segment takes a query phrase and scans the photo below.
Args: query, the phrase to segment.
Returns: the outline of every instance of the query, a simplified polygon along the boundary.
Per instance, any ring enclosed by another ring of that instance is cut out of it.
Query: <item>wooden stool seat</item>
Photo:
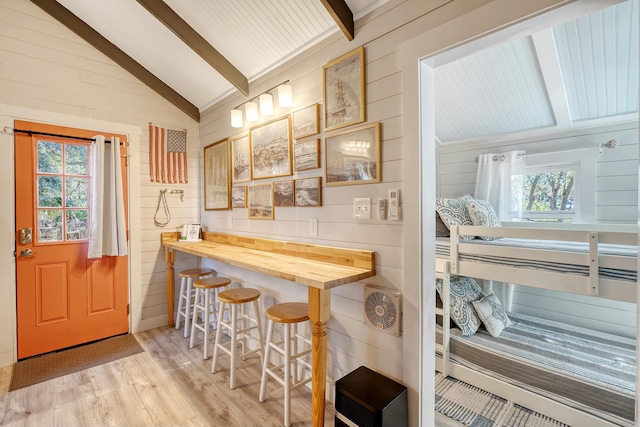
[[[269,308],[266,313],[266,316],[271,320],[278,323],[297,323],[309,320],[308,313],[308,303],[289,302],[274,305]]]
[[[213,273],[213,269],[204,268],[200,268],[198,269],[193,269],[183,270],[179,272],[179,276],[181,277],[188,278],[200,278],[200,277],[209,275]]]
[[[250,288],[237,288],[224,291],[218,294],[218,300],[227,304],[241,304],[257,300],[260,296],[260,292],[256,289]]]
[[[199,279],[204,277],[213,275],[215,271],[208,268],[199,268],[197,269],[189,269],[180,271],[178,274],[181,278],[181,284],[178,298],[179,302],[175,321],[175,329],[179,329],[180,327],[181,318],[184,318],[184,329],[183,336],[188,337],[191,331],[191,327],[190,323],[193,312],[193,307],[195,303],[195,290],[193,286],[194,279]]]
[[[258,300],[260,293],[257,289],[249,288],[233,288],[218,293],[219,311],[211,372],[216,373],[219,351],[222,351],[230,356],[230,388],[234,389],[236,385],[235,373],[237,356],[243,358],[253,353],[259,353],[261,364],[264,360],[264,342]],[[230,342],[223,345],[220,341],[223,328],[227,330],[230,336]],[[253,316],[246,312],[245,307],[247,303],[251,303],[253,307]],[[258,346],[250,351],[247,346],[248,339]],[[222,314],[227,309],[229,320],[224,320]],[[238,355],[238,343],[242,347]]]
[[[212,289],[223,287],[228,285],[231,283],[231,279],[224,277],[208,277],[194,281],[193,285],[195,288]]]
[[[220,289],[231,284],[231,279],[224,277],[207,277],[193,281],[193,286],[195,290],[195,299],[191,327],[191,334],[189,348],[194,348],[196,331],[197,330],[203,331],[203,359],[209,358],[209,350],[208,352],[210,337],[212,334],[212,326],[215,326],[217,318],[223,316],[225,313],[219,310],[219,303],[217,299],[217,295],[220,291]],[[199,314],[202,320],[198,322]]]
[[[306,384],[311,381],[311,341],[308,334],[299,333],[297,325],[309,322],[308,309],[308,304],[296,302],[287,302],[274,305],[267,310],[268,326],[259,397],[259,402],[264,402],[266,391],[267,376],[271,376],[284,387],[284,426],[289,427],[291,423],[291,390]],[[274,327],[275,323],[282,324],[281,341],[274,342]],[[281,355],[282,364],[272,364],[270,359],[272,349]],[[304,367],[308,373],[306,377],[301,374]]]

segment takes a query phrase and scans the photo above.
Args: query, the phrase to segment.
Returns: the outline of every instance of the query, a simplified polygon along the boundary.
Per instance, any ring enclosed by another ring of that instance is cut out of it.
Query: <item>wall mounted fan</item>
[[[365,323],[369,326],[380,331],[397,336],[401,334],[400,322],[401,320],[401,293],[396,291],[388,290],[370,286],[365,286],[364,291],[363,306]]]

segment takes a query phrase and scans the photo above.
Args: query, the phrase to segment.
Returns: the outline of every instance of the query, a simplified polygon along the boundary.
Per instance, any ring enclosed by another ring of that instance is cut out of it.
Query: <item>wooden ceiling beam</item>
[[[232,64],[197,32],[165,3],[161,0],[137,0],[137,2],[162,23],[226,79],[245,95],[249,96],[249,84],[247,78]]]
[[[349,7],[344,0],[321,0],[322,3],[331,15],[346,37],[351,42],[354,38],[355,31],[354,26],[353,14]]]
[[[91,27],[55,0],[30,0],[35,4],[58,21],[126,70],[139,80],[196,121],[200,122],[200,114],[199,109],[129,56],[101,35]]]

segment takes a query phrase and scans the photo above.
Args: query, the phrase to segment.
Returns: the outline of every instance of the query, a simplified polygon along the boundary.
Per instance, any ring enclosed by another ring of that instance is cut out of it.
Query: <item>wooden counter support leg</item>
[[[327,346],[326,323],[330,317],[330,289],[326,290],[310,287],[308,287],[308,294],[309,317],[313,326],[312,337],[312,414],[314,427],[322,427],[324,424],[326,377]]]
[[[173,311],[174,307],[174,271],[175,251],[165,247],[166,275],[166,284],[167,304],[168,318],[167,322],[168,326],[173,327],[174,325],[174,315]]]

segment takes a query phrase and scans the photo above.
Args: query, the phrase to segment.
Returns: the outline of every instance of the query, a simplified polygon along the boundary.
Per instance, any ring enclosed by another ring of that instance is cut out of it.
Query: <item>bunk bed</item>
[[[495,335],[481,327],[475,333],[450,322],[452,284],[461,277],[497,281],[636,303],[637,271],[637,232],[520,227],[461,226],[450,226],[450,236],[436,238],[437,317],[436,346],[436,368],[445,375],[449,375],[573,426],[635,426],[635,340],[515,313],[508,313],[509,325]]]

